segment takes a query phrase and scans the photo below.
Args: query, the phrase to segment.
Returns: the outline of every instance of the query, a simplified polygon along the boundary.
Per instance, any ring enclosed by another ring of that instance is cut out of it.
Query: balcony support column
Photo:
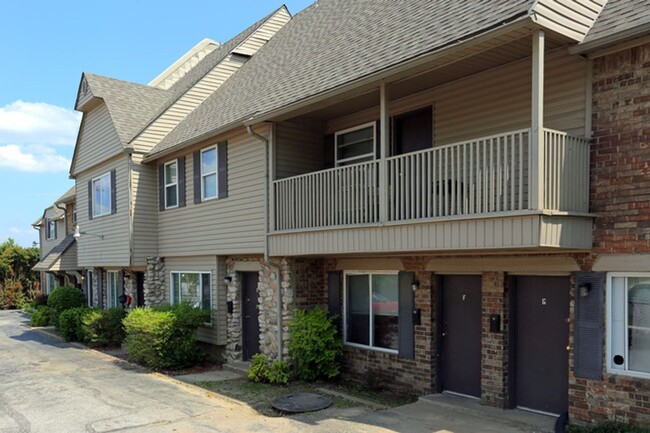
[[[529,170],[530,175],[529,192],[529,207],[532,209],[544,209],[544,168],[545,164],[544,157],[544,129],[543,125],[544,115],[544,64],[545,36],[544,31],[540,29],[533,32],[532,39],[532,63],[531,126],[530,147]]]
[[[388,221],[388,170],[386,158],[389,156],[389,101],[386,83],[382,81],[380,88],[380,149],[379,172],[379,220],[382,224]]]

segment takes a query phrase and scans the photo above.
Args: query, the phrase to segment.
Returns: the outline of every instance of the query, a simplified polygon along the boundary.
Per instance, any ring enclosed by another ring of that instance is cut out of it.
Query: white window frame
[[[219,158],[217,146],[216,145],[211,147],[205,148],[200,150],[200,162],[199,167],[201,171],[200,175],[201,189],[201,201],[211,200],[218,198],[219,194],[218,170],[219,168]],[[215,154],[215,170],[212,172],[203,172],[203,157],[204,153],[208,152],[214,150]],[[204,185],[204,178],[213,174],[215,178],[215,195],[213,196],[206,197]]]
[[[179,196],[178,179],[179,173],[178,160],[173,160],[164,164],[163,172],[164,174],[163,178],[164,184],[164,191],[165,209],[179,208]],[[176,191],[176,204],[172,206],[168,205],[167,200],[167,191],[169,187],[174,187]],[[176,165],[176,182],[168,182],[167,175],[167,167],[171,165]]]
[[[392,271],[388,270],[384,271],[375,270],[371,271],[365,271],[356,270],[352,271],[343,271],[343,336],[344,344],[348,346],[387,353],[394,354],[398,354],[399,350],[388,349],[371,345],[374,340],[374,316],[372,308],[372,274],[391,275],[398,275],[398,271]],[[369,345],[360,344],[347,341],[347,331],[348,327],[347,318],[348,313],[347,280],[348,275],[370,275],[368,291],[370,303],[369,308]],[[399,297],[399,285],[397,288]]]
[[[612,317],[613,310],[612,308],[613,286],[612,282],[613,278],[625,278],[625,293],[626,297],[624,301],[625,310],[624,314],[626,335],[627,335],[628,323],[629,316],[628,313],[628,301],[627,296],[628,292],[627,288],[628,278],[650,278],[650,273],[641,273],[615,272],[607,274],[607,285],[606,308],[606,357],[607,359],[606,366],[608,373],[612,374],[629,376],[639,378],[650,378],[650,373],[640,372],[628,369],[629,356],[628,351],[627,336],[625,342],[626,351],[625,356],[624,369],[618,369],[613,367],[613,350],[612,346],[613,342]]]
[[[203,298],[204,292],[203,281],[202,276],[205,274],[209,275],[210,281],[208,290],[210,295],[209,300],[210,304],[208,307],[212,312],[213,293],[212,295],[213,275],[211,271],[177,271],[170,271],[169,287],[170,299],[170,304],[173,305],[179,304],[181,301],[174,299],[174,293],[173,286],[174,274],[178,275],[179,281],[180,283],[180,279],[183,274],[195,274],[199,275],[199,299],[202,304]],[[209,321],[204,323],[208,325],[212,325],[212,316]],[[202,306],[201,304],[201,308],[205,308]]]
[[[111,270],[106,271],[106,288],[107,300],[106,307],[107,309],[120,307],[119,300],[118,302],[120,294],[118,293],[119,289],[118,279],[119,277],[119,271]],[[114,281],[115,285],[114,288],[110,284]],[[115,291],[115,295],[112,294],[113,288]]]
[[[56,288],[58,283],[57,284],[56,278],[53,273],[48,272],[45,274],[46,286],[46,294],[50,294],[52,290]]]
[[[334,143],[334,157],[335,167],[338,167],[355,163],[354,161],[360,160],[372,156],[371,161],[376,159],[376,122],[371,122],[367,123],[343,130],[335,132]],[[369,128],[367,127],[372,127],[372,152],[350,158],[338,159],[338,137],[359,130]],[[369,161],[362,161],[365,162],[371,162]]]
[[[46,232],[46,239],[48,240],[52,240],[56,239],[56,230],[57,232],[56,224],[57,224],[56,220],[52,219],[48,219],[47,221]]]
[[[91,180],[91,188],[92,196],[89,198],[92,202],[92,214],[93,218],[101,217],[106,215],[110,215],[112,211],[112,193],[111,187],[112,185],[111,172],[109,171]],[[97,210],[97,204],[95,198],[95,186],[96,182],[100,182],[103,178],[108,178],[108,202],[107,211],[100,213]]]

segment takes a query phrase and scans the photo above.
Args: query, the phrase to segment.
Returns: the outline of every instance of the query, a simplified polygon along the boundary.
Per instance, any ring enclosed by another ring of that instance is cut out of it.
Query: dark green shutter
[[[117,290],[118,298],[123,292],[124,294],[124,273],[123,271],[119,271],[118,273],[118,277],[117,286],[118,292]]]
[[[218,178],[218,198],[224,198],[228,196],[228,170],[227,147],[227,142],[222,142],[217,145],[217,157],[218,170],[217,174]]]
[[[97,290],[98,305],[99,309],[104,307],[103,300],[103,272],[100,270],[96,270],[96,275],[97,285],[96,292]]]
[[[164,211],[166,206],[165,193],[165,175],[164,177],[165,166],[166,165],[162,164],[160,165],[159,166],[159,209],[160,211]]]
[[[604,334],[603,330],[604,324],[604,296],[605,274],[594,272],[580,272],[575,274],[576,287],[575,292],[575,327],[574,372],[577,377],[602,380]],[[591,289],[586,297],[580,296],[579,286],[590,283]]]
[[[186,207],[186,193],[185,188],[186,190],[185,171],[185,157],[179,157],[177,163],[178,169],[177,173],[178,177],[178,207]]]
[[[399,303],[399,343],[398,352],[400,357],[404,358],[413,359],[415,355],[414,328],[414,295],[412,285],[415,280],[415,273],[411,272],[399,272],[398,277]]]
[[[334,322],[340,334],[341,334],[341,295],[342,273],[341,271],[330,271],[328,274],[328,309],[330,316],[337,316]]]
[[[116,212],[116,171],[114,168],[110,173],[111,196],[111,214],[115,214]]]
[[[201,203],[202,200],[201,195],[201,162],[200,160],[201,156],[200,151],[195,151],[193,154],[193,165],[194,199],[195,204]]]

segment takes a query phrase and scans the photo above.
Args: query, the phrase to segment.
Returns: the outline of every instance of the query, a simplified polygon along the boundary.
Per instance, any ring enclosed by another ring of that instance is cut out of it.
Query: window
[[[178,207],[178,164],[176,160],[165,164],[164,169],[165,197],[165,208],[173,208]]]
[[[625,372],[632,375],[650,378],[650,274],[622,275],[613,274],[609,276],[607,305],[608,309],[607,329],[608,333],[608,369],[613,372]]]
[[[97,217],[109,214],[111,213],[111,173],[109,172],[101,176],[92,180],[92,216]]]
[[[119,281],[118,281],[120,273],[117,271],[107,271],[106,275],[107,277],[107,307],[112,308],[119,307],[119,297],[122,293],[119,293]]]
[[[187,303],[194,307],[211,308],[211,272],[171,272],[171,304]]]
[[[56,221],[54,220],[47,220],[46,234],[47,240],[56,239],[57,236],[56,231]]]
[[[217,151],[216,147],[202,150],[200,154],[201,162],[201,188],[202,194],[201,196],[202,200],[216,198],[218,190],[217,181],[218,178],[217,173]]]
[[[345,340],[347,344],[362,346],[385,351],[397,352],[398,348],[399,322],[398,310],[399,302],[398,277],[397,273],[379,272],[346,272],[345,277],[344,313],[345,321]]]
[[[58,283],[53,273],[46,273],[46,294],[50,294],[52,290],[58,286]]]
[[[335,133],[335,166],[341,166],[359,163],[373,160],[375,156],[375,122]]]

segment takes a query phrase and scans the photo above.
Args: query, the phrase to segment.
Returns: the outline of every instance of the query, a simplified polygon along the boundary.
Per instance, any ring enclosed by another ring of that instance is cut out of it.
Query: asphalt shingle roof
[[[72,201],[74,198],[76,194],[76,187],[74,186],[69,189],[69,190],[56,200],[56,204],[60,203],[64,203]]]
[[[437,49],[527,14],[534,0],[479,0],[468,2],[453,0],[412,0],[407,2],[391,0],[320,0],[298,14],[265,45],[261,50],[150,152],[152,156],[183,144],[191,140],[259,113],[264,113],[313,96]]]
[[[75,241],[74,233],[69,234],[56,246],[40,261],[32,268],[32,270],[39,271],[45,271],[49,270],[56,261]]]
[[[581,43],[585,44],[635,27],[650,22],[650,0],[609,0],[596,21]]]
[[[97,75],[88,73],[83,74],[94,97],[102,98],[105,102],[118,135],[123,145],[127,146],[129,142],[140,129],[145,122],[156,112],[169,97],[168,91],[149,86]]]

